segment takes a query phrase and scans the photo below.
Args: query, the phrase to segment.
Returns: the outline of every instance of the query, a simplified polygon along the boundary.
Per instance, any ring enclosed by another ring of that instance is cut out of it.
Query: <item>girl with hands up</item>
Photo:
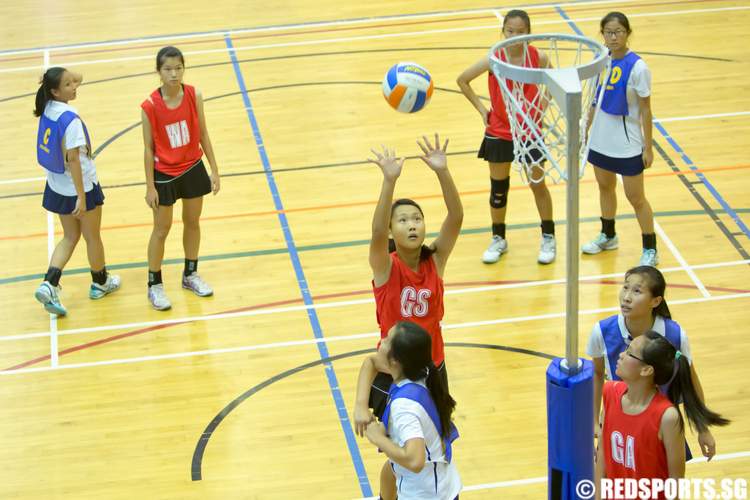
[[[369,160],[379,166],[383,174],[380,196],[373,217],[369,261],[373,274],[372,284],[376,303],[376,315],[381,334],[381,340],[386,338],[391,327],[399,321],[412,321],[424,329],[431,337],[431,357],[439,377],[447,384],[443,342],[440,322],[443,316],[443,275],[447,261],[459,235],[463,218],[463,210],[458,191],[447,167],[446,149],[448,144],[447,140],[441,145],[439,136],[435,133],[434,144],[425,136],[417,143],[423,154],[420,158],[438,177],[447,211],[437,238],[429,245],[424,244],[426,230],[423,210],[414,200],[404,198],[393,200],[395,185],[401,173],[406,158],[396,156],[395,151],[382,146],[380,151],[372,151],[375,156]],[[375,355],[364,360],[359,376],[354,414],[356,432],[362,437],[367,426],[375,417],[382,418],[393,377],[376,362]],[[387,463],[380,480],[395,479]]]

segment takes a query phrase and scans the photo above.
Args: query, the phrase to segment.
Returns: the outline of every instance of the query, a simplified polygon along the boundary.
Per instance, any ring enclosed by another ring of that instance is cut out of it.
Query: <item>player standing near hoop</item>
[[[601,232],[596,238],[581,247],[584,254],[597,254],[604,250],[612,250],[618,247],[618,238],[615,231],[615,218],[617,205],[616,190],[616,174],[621,174],[625,193],[634,210],[641,229],[643,250],[639,265],[657,266],[658,260],[652,207],[645,196],[643,170],[651,166],[653,161],[652,138],[652,116],[650,100],[651,88],[651,72],[642,58],[628,49],[628,40],[632,31],[627,17],[622,12],[609,12],[600,22],[601,33],[612,57],[612,71],[602,99],[601,112],[596,114],[590,133],[590,149],[587,161],[593,165],[599,189],[601,216]]]
[[[456,81],[462,92],[479,113],[485,126],[485,132],[478,156],[488,161],[490,172],[490,212],[492,223],[492,241],[482,257],[483,263],[496,263],[508,249],[505,220],[510,182],[510,169],[514,156],[514,146],[509,121],[500,87],[489,66],[489,58],[485,56],[460,74]],[[542,264],[548,264],[554,261],[556,254],[555,230],[551,195],[545,183],[544,171],[540,165],[544,155],[537,149],[530,149],[529,154],[532,165],[529,177],[534,180],[529,182],[541,221],[542,239],[537,261]],[[526,51],[523,44],[509,46],[498,55],[502,60],[506,60],[506,52],[510,63],[518,66],[536,68],[550,68],[548,56],[529,44]],[[503,19],[502,33],[506,39],[531,33],[530,18],[524,10],[510,10]],[[470,86],[470,82],[484,73],[488,73],[488,83],[492,109],[487,109]],[[538,91],[537,85],[524,84],[524,97],[529,102],[536,102]]]

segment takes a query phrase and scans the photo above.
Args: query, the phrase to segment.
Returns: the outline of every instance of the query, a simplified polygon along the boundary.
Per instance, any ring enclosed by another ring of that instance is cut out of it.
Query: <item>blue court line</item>
[[[569,26],[577,35],[581,36],[585,36],[581,30],[577,26],[575,23],[560,6],[555,6],[556,11],[559,13],[562,18],[566,21]]]
[[[680,156],[690,170],[693,171],[698,178],[721,206],[737,225],[742,232],[750,239],[750,230],[747,226],[716,189],[708,180],[703,173],[699,172],[698,168],[674,139],[670,135],[657,119],[654,119],[654,125],[664,138]],[[557,6],[556,10],[567,23],[576,34],[584,37],[583,33],[561,7]]]
[[[681,157],[688,168],[695,173],[696,177],[702,182],[715,199],[732,219],[746,236],[750,239],[750,230],[747,226],[741,219],[738,214],[725,200],[694,163],[679,145],[669,134],[657,119],[654,119],[654,125],[666,140]]]
[[[257,120],[254,113],[247,89],[231,38],[227,33],[224,38],[233,66],[255,141],[265,173],[267,182],[273,198],[275,209],[279,211],[278,216],[303,300],[305,305],[313,305],[312,296],[300,261],[299,256],[284,209],[265,148]],[[372,496],[372,492],[344,401],[333,366],[330,362],[325,362],[324,368],[342,428],[357,476],[362,495],[366,497]],[[323,333],[315,309],[309,307],[307,314],[316,339],[324,339]],[[321,358],[326,359],[330,357],[326,344],[318,341],[317,346]]]

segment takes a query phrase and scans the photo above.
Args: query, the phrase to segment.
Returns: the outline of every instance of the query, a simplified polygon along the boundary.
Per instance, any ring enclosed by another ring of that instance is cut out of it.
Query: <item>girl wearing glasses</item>
[[[703,390],[693,362],[687,335],[680,325],[671,319],[671,314],[664,297],[666,283],[661,272],[652,266],[638,266],[627,271],[619,296],[621,313],[597,322],[593,327],[587,346],[587,354],[592,358],[594,365],[594,412],[595,434],[598,435],[603,386],[606,380],[621,380],[616,369],[620,356],[634,341],[650,331],[655,332],[667,339],[674,348],[679,350],[686,361],[693,386],[701,401],[704,401]],[[698,441],[703,455],[710,460],[715,454],[715,441],[708,428],[699,429]],[[688,460],[692,458],[687,450]]]
[[[706,407],[694,384],[693,372],[687,358],[660,333],[649,331],[634,340],[624,352],[620,353],[615,372],[623,381],[609,381],[604,386],[604,418],[602,434],[597,451],[596,470],[597,485],[602,477],[613,478],[653,479],[682,478],[685,473],[684,421],[676,403],[682,401],[690,426],[700,432],[707,432],[709,426],[726,426],[730,421]],[[668,384],[669,390],[664,395],[658,388]],[[660,498],[666,498],[662,492]]]
[[[612,58],[612,71],[602,99],[601,112],[596,115],[590,131],[590,148],[588,160],[593,166],[599,189],[601,216],[601,232],[596,238],[581,247],[584,254],[597,254],[603,251],[616,249],[619,243],[615,230],[615,217],[617,205],[616,190],[616,174],[621,174],[625,193],[635,212],[642,234],[643,250],[639,265],[658,265],[658,259],[652,209],[645,195],[643,171],[651,166],[653,161],[652,138],[652,115],[650,102],[651,74],[644,60],[628,48],[629,37],[632,32],[627,16],[619,12],[610,12],[600,22],[601,33]]]

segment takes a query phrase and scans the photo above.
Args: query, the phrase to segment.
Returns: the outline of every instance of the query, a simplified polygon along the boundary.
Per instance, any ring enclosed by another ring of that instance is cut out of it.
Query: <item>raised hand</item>
[[[395,150],[389,150],[384,146],[381,145],[382,152],[378,152],[371,148],[372,153],[375,155],[375,159],[368,158],[369,162],[377,164],[380,168],[385,178],[389,180],[395,181],[400,175],[405,158],[397,158],[395,155]]]
[[[423,136],[423,142],[417,141],[418,145],[425,155],[420,157],[433,171],[447,170],[447,164],[446,151],[449,140],[447,138],[441,149],[438,133],[435,133],[435,140],[434,147],[426,136]]]

